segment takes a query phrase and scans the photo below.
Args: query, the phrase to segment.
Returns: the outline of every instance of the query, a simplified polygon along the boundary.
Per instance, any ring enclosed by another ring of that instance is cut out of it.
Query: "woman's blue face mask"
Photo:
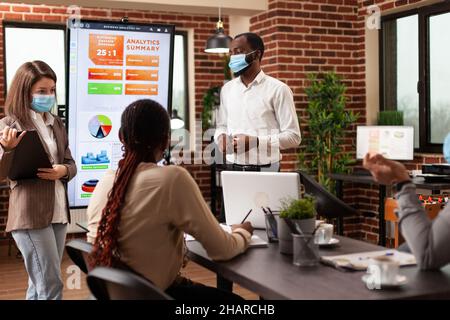
[[[46,112],[50,112],[54,105],[55,105],[56,101],[55,95],[48,95],[34,94],[33,97],[31,108],[35,111],[41,113]]]
[[[251,52],[246,54],[239,54],[231,55],[230,57],[229,66],[232,72],[236,74],[237,73],[238,73],[250,65],[254,60],[252,60],[248,62],[247,56],[255,52],[257,50],[255,50]]]
[[[448,164],[449,162],[450,164],[450,132],[449,132],[446,137],[444,141],[443,148],[443,155]]]

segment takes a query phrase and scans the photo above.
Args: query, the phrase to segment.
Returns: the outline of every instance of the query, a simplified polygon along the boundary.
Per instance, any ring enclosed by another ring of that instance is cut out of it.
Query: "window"
[[[186,132],[189,128],[189,108],[188,85],[188,61],[187,38],[188,33],[184,31],[176,31],[174,45],[174,55],[173,78],[172,101],[172,117],[179,117],[184,122],[184,126],[180,129],[172,131],[172,141],[178,143],[182,137],[185,145],[189,145],[189,137]]]
[[[61,114],[65,108],[66,102],[66,92],[65,41],[65,25],[60,25],[37,23],[11,22],[3,21],[4,32],[5,74],[5,96],[12,80],[18,68],[25,62],[36,60],[41,60],[47,63],[55,72],[58,78],[57,85],[57,99],[59,107],[58,113],[64,118],[64,114]]]
[[[450,128],[450,61],[447,57],[450,51],[450,34],[446,31],[450,30],[450,4],[446,3],[417,9],[383,18],[380,39],[380,64],[381,68],[380,87],[381,110],[400,110],[404,112],[405,125],[412,125],[415,129],[415,145],[416,151],[442,153],[442,143]]]

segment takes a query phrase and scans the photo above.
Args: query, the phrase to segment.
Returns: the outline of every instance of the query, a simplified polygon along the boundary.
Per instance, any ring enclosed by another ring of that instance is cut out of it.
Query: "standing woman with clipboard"
[[[61,119],[49,113],[56,103],[56,73],[42,60],[24,63],[17,71],[11,84],[5,104],[6,117],[0,120],[0,179],[6,179],[14,159],[14,150],[28,130],[36,130],[54,168],[40,168],[35,179],[9,180],[11,190],[6,231],[11,233],[23,257],[29,278],[26,298],[30,300],[62,299],[63,284],[61,274],[61,263],[65,242],[67,226],[70,221],[67,193],[67,184],[76,174],[77,169],[68,146],[67,134]]]

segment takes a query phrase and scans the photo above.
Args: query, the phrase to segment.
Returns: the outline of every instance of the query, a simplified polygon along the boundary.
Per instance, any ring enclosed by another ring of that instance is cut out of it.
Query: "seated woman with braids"
[[[250,241],[253,228],[249,223],[234,226],[231,234],[224,232],[206,204],[197,185],[186,169],[176,166],[156,166],[169,142],[170,120],[167,111],[157,102],[150,100],[138,100],[127,107],[122,115],[119,136],[124,146],[124,157],[119,162],[117,171],[108,171],[97,184],[88,208],[88,241],[95,244],[91,258],[91,266],[115,266],[117,262],[124,264],[150,281],[176,299],[217,299],[240,298],[231,293],[194,283],[179,276],[184,260],[184,232],[191,234],[202,244],[211,258],[217,260],[227,260],[245,251]]]

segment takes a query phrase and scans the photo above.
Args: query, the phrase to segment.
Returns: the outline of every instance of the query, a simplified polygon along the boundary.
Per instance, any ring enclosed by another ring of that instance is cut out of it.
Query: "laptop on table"
[[[252,226],[257,229],[266,229],[265,220],[265,216],[262,207],[269,207],[272,211],[276,211],[280,210],[282,200],[290,198],[298,199],[300,196],[300,181],[298,173],[260,172],[222,171],[221,176],[224,202],[226,225],[240,224],[251,208],[252,211],[245,220],[251,222]]]

